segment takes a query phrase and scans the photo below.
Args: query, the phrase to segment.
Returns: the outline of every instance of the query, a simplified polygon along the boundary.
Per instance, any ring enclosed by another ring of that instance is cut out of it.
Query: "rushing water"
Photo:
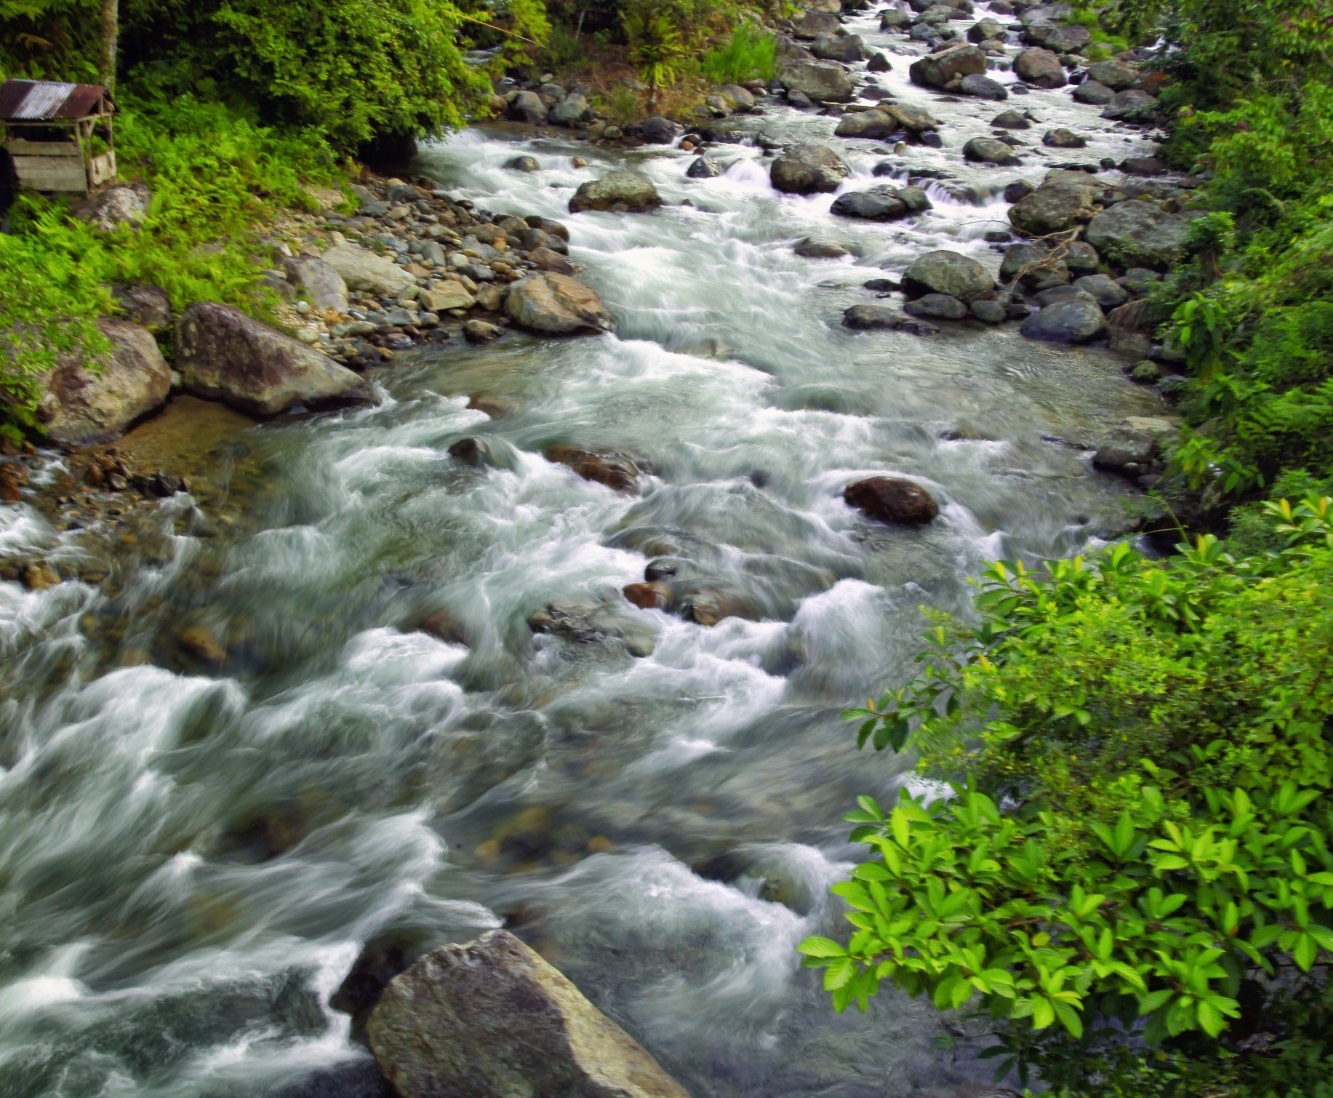
[[[868,1016],[837,1017],[793,950],[803,935],[839,925],[827,890],[854,858],[839,817],[859,792],[889,798],[905,776],[901,761],[856,754],[838,710],[912,670],[922,604],[959,610],[983,558],[1070,553],[1118,523],[1129,494],[1068,445],[1123,417],[1157,410],[1108,354],[1027,343],[1014,330],[950,330],[932,338],[843,330],[842,309],[872,297],[861,285],[931,247],[953,247],[998,265],[981,234],[1006,222],[1002,199],[962,202],[937,185],[930,214],[888,226],[831,219],[830,197],[777,196],[756,147],[718,148],[734,164],[721,179],[689,182],[679,150],[601,151],[571,141],[471,130],[425,152],[420,169],[493,211],[561,216],[573,230],[571,254],[614,313],[616,335],[562,342],[511,335],[493,347],[421,349],[384,373],[377,407],[250,429],[223,454],[203,520],[187,496],[162,504],[157,552],[126,555],[102,589],[71,582],[41,593],[0,584],[0,1084],[4,1096],[377,1095],[376,1075],[330,999],[368,940],[438,945],[508,922],[556,963],[698,1095],[947,1095],[990,1070],[934,1046],[949,1031],[929,1008],[886,991]],[[1053,91],[1009,101],[1094,136],[1085,153],[1042,155],[1036,126],[1024,169],[962,166],[959,150],[1001,107],[943,100],[906,84],[906,39],[878,35],[873,15],[853,25],[895,58],[881,84],[943,117],[945,146],[895,155],[904,166],[942,168],[984,197],[1059,160],[1125,156],[1138,139]],[[549,603],[611,601],[663,553],[763,612],[708,628],[621,603],[608,609],[650,655],[636,659],[619,639],[591,645],[529,633],[527,616]],[[923,482],[943,501],[941,519],[920,532],[870,526],[840,501],[848,480],[892,472]],[[650,216],[565,213],[571,191],[600,168],[629,162],[656,182],[668,207]],[[641,499],[615,493],[539,456],[554,441],[632,451],[653,468]],[[27,506],[0,509],[0,548],[79,554]],[[773,106],[743,125],[785,139],[829,139],[836,119]],[[445,451],[467,434],[489,441],[494,467],[459,466]],[[810,234],[851,247],[847,260],[799,259],[791,244]],[[861,188],[888,150],[840,141]],[[221,668],[180,638],[191,629],[226,649]],[[446,615],[460,644],[415,629],[430,615]],[[466,406],[478,394],[514,408],[497,421]],[[542,163],[532,176],[501,169],[519,151]]]

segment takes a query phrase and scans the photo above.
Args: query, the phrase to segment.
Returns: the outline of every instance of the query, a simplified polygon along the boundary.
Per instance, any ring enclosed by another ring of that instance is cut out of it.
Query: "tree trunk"
[[[118,39],[118,0],[102,0],[101,17],[102,30],[101,41],[101,50],[99,62],[99,80],[114,95],[116,75],[116,63]]]

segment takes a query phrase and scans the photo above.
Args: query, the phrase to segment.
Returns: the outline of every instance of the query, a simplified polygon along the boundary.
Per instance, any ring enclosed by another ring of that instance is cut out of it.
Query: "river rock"
[[[847,485],[843,494],[844,501],[873,519],[887,523],[912,526],[928,524],[938,516],[939,506],[931,494],[919,484],[904,478],[876,476]]]
[[[933,335],[939,331],[936,327],[923,319],[910,317],[899,311],[890,307],[868,304],[859,304],[846,309],[843,315],[843,325],[854,330],[883,330],[902,331],[916,335]]]
[[[1040,21],[1025,25],[1024,37],[1033,44],[1061,54],[1080,52],[1091,43],[1092,38],[1090,29],[1080,24],[1062,24]]]
[[[579,212],[589,210],[623,212],[644,212],[662,206],[660,195],[650,180],[629,171],[613,171],[598,179],[582,183],[569,203],[570,212]]]
[[[838,63],[797,57],[781,59],[778,66],[777,81],[789,93],[800,92],[814,101],[835,102],[847,102],[855,96],[856,76]]]
[[[1104,311],[1113,309],[1126,303],[1129,297],[1128,292],[1107,275],[1098,273],[1084,276],[1075,280],[1073,284],[1076,289],[1092,297]]]
[[[945,294],[931,293],[906,303],[903,310],[910,316],[952,320],[960,320],[969,316],[969,307],[957,298]]]
[[[455,281],[442,281],[433,284],[427,289],[420,292],[420,301],[429,312],[439,313],[454,309],[469,309],[478,302],[462,283]]]
[[[594,452],[563,444],[554,444],[545,448],[544,455],[548,461],[567,466],[583,479],[602,484],[615,490],[631,494],[639,494],[639,469],[634,460],[625,455],[612,452]]]
[[[507,315],[520,326],[536,332],[555,334],[577,334],[596,333],[611,330],[612,323],[610,315],[594,290],[570,276],[552,272],[531,275],[510,285],[505,304]]]
[[[471,343],[478,344],[487,343],[499,338],[503,333],[503,328],[491,322],[477,318],[466,321],[463,327],[463,333],[466,340]]]
[[[1026,130],[1031,128],[1031,122],[1022,112],[1010,108],[991,119],[990,125],[997,128],[1008,129]]]
[[[327,263],[318,257],[310,255],[299,255],[284,259],[284,266],[289,281],[301,291],[310,304],[321,310],[331,309],[339,313],[346,313],[349,306],[348,287],[342,276]]]
[[[918,138],[939,128],[939,122],[924,108],[904,103],[881,103],[876,106],[877,111],[886,115],[911,136]]]
[[[1134,121],[1148,119],[1155,114],[1157,106],[1156,98],[1146,92],[1134,88],[1116,92],[1103,111],[1102,117],[1112,120],[1127,120]]]
[[[507,110],[507,117],[511,120],[537,126],[546,124],[548,117],[548,109],[539,95],[533,91],[520,91],[509,104]]]
[[[1042,48],[1032,48],[1019,52],[1014,64],[1014,72],[1026,83],[1039,87],[1049,89],[1063,87],[1067,82],[1066,73],[1056,54]]]
[[[990,295],[994,289],[994,280],[985,267],[970,257],[948,250],[937,250],[920,255],[908,267],[902,277],[903,292],[910,299],[930,293],[945,294],[966,302]]]
[[[988,163],[1001,166],[1016,165],[1020,162],[1012,147],[1005,142],[991,137],[975,137],[966,142],[963,149],[963,156],[968,162]]]
[[[403,1098],[497,1098],[501,1096],[608,1098],[687,1098],[687,1094],[636,1041],[596,1008],[560,972],[508,932],[497,929],[466,945],[446,946],[427,955],[391,981],[367,1020],[367,1034],[378,1066]]]
[[[416,283],[414,277],[387,257],[380,256],[356,244],[340,243],[323,252],[322,260],[342,278],[348,289],[370,292],[382,297],[397,297]]]
[[[834,35],[841,29],[841,23],[837,14],[822,12],[807,11],[793,23],[793,33],[798,39],[809,40],[817,39],[822,35]]]
[[[807,237],[797,242],[793,250],[796,255],[808,258],[841,258],[850,254],[848,249],[843,245],[835,241],[815,239]]]
[[[977,44],[990,40],[1003,40],[1005,33],[1003,26],[994,19],[983,18],[967,30],[966,37],[970,43]]]
[[[1092,176],[1080,172],[1052,171],[1038,188],[1012,206],[1009,211],[1009,219],[1016,228],[1031,235],[1042,236],[1069,229],[1075,224],[1092,216],[1094,202],[1101,195],[1102,187]]]
[[[860,137],[876,140],[884,139],[898,132],[902,129],[898,122],[887,113],[877,109],[863,111],[849,112],[841,117],[835,129],[835,136],[844,137]]]
[[[1140,74],[1137,68],[1123,61],[1115,59],[1107,59],[1093,64],[1088,69],[1089,78],[1115,91],[1120,91],[1133,87],[1139,80]]]
[[[593,112],[589,101],[583,94],[575,92],[565,96],[549,113],[549,121],[556,125],[568,127],[576,126],[590,118]]]
[[[908,215],[911,211],[892,189],[843,193],[837,197],[831,205],[830,213],[837,216],[852,218],[883,221],[898,220]]]
[[[829,146],[810,143],[804,143],[788,147],[774,159],[770,169],[771,182],[775,189],[788,193],[804,194],[835,191],[851,169]]]
[[[1041,140],[1044,146],[1056,148],[1084,148],[1087,144],[1086,138],[1065,128],[1056,128],[1046,131]]]
[[[1072,95],[1075,101],[1087,105],[1105,106],[1113,100],[1115,93],[1112,89],[1094,80],[1086,80],[1074,88]]]
[[[809,47],[811,53],[818,59],[846,63],[855,63],[865,60],[864,40],[858,36],[851,34],[819,35]]]
[[[556,635],[581,645],[603,645],[612,641],[621,643],[630,655],[641,659],[652,654],[659,633],[651,620],[631,613],[621,602],[602,601],[587,603],[551,604],[529,616],[527,623],[533,633]]]
[[[748,89],[737,84],[725,84],[719,90],[720,94],[728,103],[733,111],[740,113],[747,113],[754,110],[757,104],[754,96]]]
[[[671,601],[671,592],[668,584],[660,581],[647,581],[627,585],[621,590],[627,601],[641,609],[667,609]]]
[[[528,155],[519,155],[505,161],[502,167],[508,170],[524,173],[532,173],[540,170],[540,162],[535,158]]]
[[[1026,288],[1040,291],[1049,287],[1069,283],[1069,271],[1064,259],[1050,257],[1051,249],[1046,243],[1038,241],[1015,243],[1006,249],[999,273],[1001,282],[1011,283],[1017,280]]]
[[[1151,200],[1128,200],[1116,204],[1096,216],[1088,224],[1083,236],[1104,258],[1123,267],[1141,266],[1158,270],[1165,270],[1184,259],[1186,252],[1185,243],[1190,223],[1202,214],[1196,212],[1170,213]]]
[[[717,178],[726,173],[727,165],[713,158],[705,156],[698,156],[690,165],[685,174],[689,178],[696,179]]]
[[[1008,99],[1009,94],[1005,87],[997,81],[985,76],[977,74],[972,74],[963,78],[958,89],[961,94],[977,98],[999,101]]]
[[[129,322],[107,318],[97,321],[98,330],[110,341],[110,349],[98,357],[96,370],[88,369],[81,356],[70,352],[59,356],[56,367],[47,375],[36,414],[48,438],[61,445],[80,446],[116,437],[137,420],[164,405],[171,386],[171,373],[152,334],[147,329]]]
[[[176,365],[186,389],[197,395],[222,402],[247,413],[270,417],[298,405],[314,405],[369,400],[371,388],[362,378],[325,355],[231,307],[217,303],[203,302],[191,306],[181,317],[176,328]]]
[[[1106,321],[1101,309],[1093,299],[1079,295],[1058,300],[1032,314],[1022,325],[1020,329],[1022,335],[1031,339],[1070,343],[1086,343],[1106,333]]]
[[[650,144],[672,144],[680,131],[680,127],[674,121],[659,115],[650,117],[630,127],[631,134]]]
[[[883,73],[892,71],[892,64],[886,55],[882,52],[877,52],[872,55],[867,63],[866,71],[870,73]]]
[[[957,90],[965,76],[986,73],[986,56],[977,46],[969,44],[957,44],[919,59],[909,67],[909,76],[912,82],[918,85],[948,91]]]

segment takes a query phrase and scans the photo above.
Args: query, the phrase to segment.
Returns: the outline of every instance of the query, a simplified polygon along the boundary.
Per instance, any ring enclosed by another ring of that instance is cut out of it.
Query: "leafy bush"
[[[774,76],[776,65],[776,41],[774,37],[753,24],[746,22],[737,25],[732,31],[730,38],[725,44],[710,49],[701,60],[701,73],[714,84],[740,83],[755,79],[769,81]]]
[[[1169,564],[1147,560],[1123,543],[1094,558],[1047,562],[1044,573],[996,563],[976,601],[979,625],[945,621],[933,632],[924,675],[851,715],[877,747],[921,746],[926,771],[953,781],[953,797],[928,803],[907,794],[890,811],[862,797],[853,836],[875,855],[834,890],[850,904],[851,940],[810,938],[801,947],[840,1009],[867,1002],[885,979],[948,1010],[971,1005],[992,1020],[1006,1063],[1075,1089],[1100,1079],[1155,1077],[1155,1085],[1123,1093],[1200,1093],[1199,1082],[1266,1088],[1275,1061],[1332,1059],[1333,1009],[1324,975],[1333,955],[1333,816],[1327,796],[1333,777],[1333,499],[1267,507],[1288,546],[1277,553],[1237,559],[1207,535]]]

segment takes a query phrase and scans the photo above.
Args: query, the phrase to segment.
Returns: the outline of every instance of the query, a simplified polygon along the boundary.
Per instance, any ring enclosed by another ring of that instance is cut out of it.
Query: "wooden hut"
[[[34,190],[85,193],[116,174],[112,129],[113,102],[103,86],[10,79],[0,85],[0,123],[4,130],[4,147],[11,157],[21,187]]]

